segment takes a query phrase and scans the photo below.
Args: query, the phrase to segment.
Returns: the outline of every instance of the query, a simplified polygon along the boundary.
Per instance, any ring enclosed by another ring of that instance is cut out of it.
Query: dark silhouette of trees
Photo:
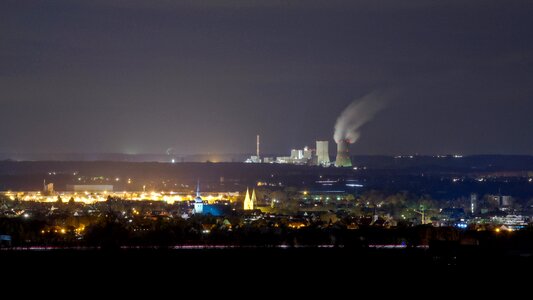
[[[121,246],[127,244],[129,238],[130,232],[123,223],[121,223],[115,215],[109,215],[102,220],[96,223],[89,225],[86,229],[85,240],[88,246],[98,246],[105,250],[116,250]]]

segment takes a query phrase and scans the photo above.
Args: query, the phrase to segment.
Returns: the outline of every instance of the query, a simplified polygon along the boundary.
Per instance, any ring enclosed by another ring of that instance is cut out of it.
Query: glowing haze
[[[386,88],[401,89],[401,93],[388,98],[387,106],[369,126],[362,125],[372,119],[374,100],[349,107],[339,120],[339,136],[350,134],[353,141],[362,133],[352,154],[392,155],[417,153],[431,155],[451,153],[469,154],[533,154],[532,122],[533,100],[533,0],[410,0],[304,0],[76,0],[32,1],[0,0],[0,158],[20,158],[23,153],[56,154],[91,154],[110,153],[172,155],[180,156],[195,155],[250,154],[256,151],[256,134],[261,133],[261,153],[275,156],[331,136],[334,123],[342,110],[353,100],[369,92]]]
[[[360,128],[368,122],[373,119],[376,114],[386,106],[385,96],[383,93],[373,92],[355,100],[345,108],[337,119],[335,126],[334,139],[337,143],[341,140],[346,140],[350,143],[355,143],[360,136]]]

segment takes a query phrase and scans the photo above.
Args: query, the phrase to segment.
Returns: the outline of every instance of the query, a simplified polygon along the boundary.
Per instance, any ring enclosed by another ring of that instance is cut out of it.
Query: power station
[[[261,135],[257,134],[256,141],[256,155],[258,160],[260,161],[260,136]]]
[[[266,157],[260,158],[260,136],[256,135],[256,153],[248,158],[245,162],[250,163],[271,163],[290,164],[307,165],[328,167],[332,164],[330,160],[329,151],[329,141],[325,140],[316,140],[316,149],[312,149],[306,146],[302,149],[291,149],[291,156]],[[343,139],[337,142],[337,154],[335,162],[335,167],[352,167],[349,148],[350,140],[348,139]]]
[[[336,168],[337,167],[352,167],[352,163],[350,158],[349,145],[350,141],[347,139],[342,139],[337,142],[337,155],[335,163]]]
[[[253,155],[248,158],[245,162],[250,163],[259,163],[263,162],[260,156],[260,136],[261,135],[257,134],[256,139],[256,154],[254,157]]]
[[[329,151],[329,142],[327,141],[316,141],[316,148],[317,164],[323,166],[329,166],[330,164]]]

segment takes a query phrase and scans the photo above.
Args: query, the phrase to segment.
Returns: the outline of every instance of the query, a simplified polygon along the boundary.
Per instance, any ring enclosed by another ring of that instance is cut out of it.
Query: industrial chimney
[[[347,139],[342,139],[337,142],[337,155],[335,165],[337,167],[351,167],[352,165],[350,157],[349,146],[349,140]]]
[[[257,134],[256,143],[256,155],[259,160],[260,157],[260,136],[261,135]]]

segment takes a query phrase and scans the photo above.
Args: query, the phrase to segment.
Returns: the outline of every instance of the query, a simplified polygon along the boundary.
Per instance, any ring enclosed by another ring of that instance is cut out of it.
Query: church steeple
[[[249,190],[247,187],[247,189],[244,201],[244,210],[249,210],[250,204],[250,199]]]
[[[199,180],[198,178],[197,185],[196,196],[197,198],[200,197],[200,185]]]
[[[252,194],[252,195],[250,198],[249,190],[247,187],[246,195],[244,201],[244,210],[254,210],[254,202],[255,204],[257,200],[256,199],[255,189],[253,189]]]
[[[197,186],[196,197],[194,201],[194,213],[197,214],[202,214],[203,212],[203,201],[201,197],[200,196],[200,184],[198,179]]]
[[[256,201],[256,196],[255,189],[253,189],[252,195],[250,200],[249,207],[252,211],[254,208],[254,206],[257,200]]]

